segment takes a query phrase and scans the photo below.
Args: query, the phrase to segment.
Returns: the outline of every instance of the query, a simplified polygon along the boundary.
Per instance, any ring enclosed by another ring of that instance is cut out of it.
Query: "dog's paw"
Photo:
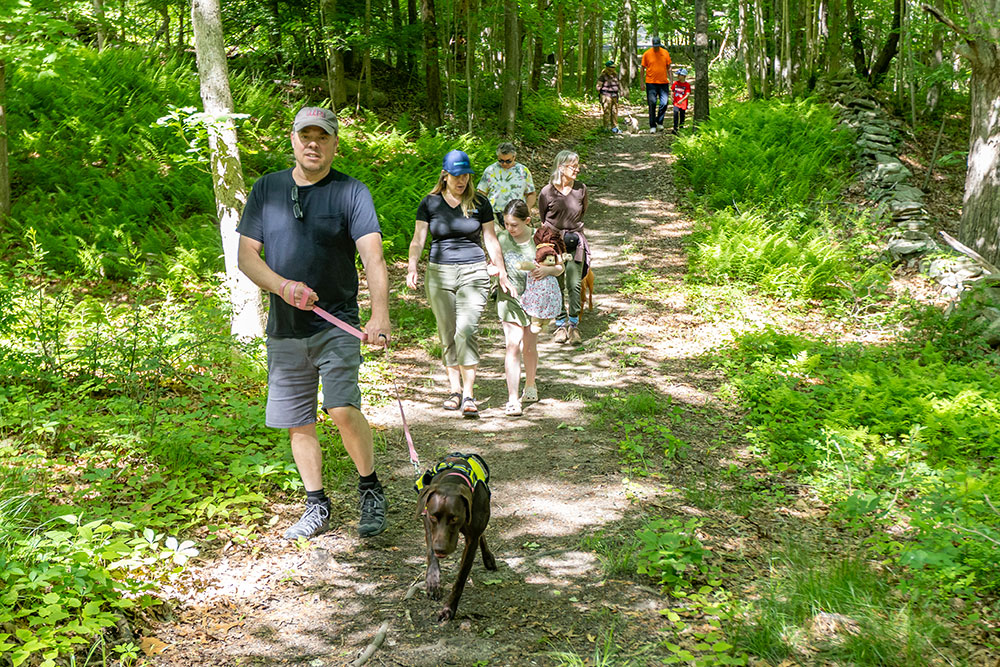
[[[451,620],[454,616],[454,611],[451,606],[445,606],[437,616],[437,622],[446,622]]]
[[[427,572],[427,595],[429,595],[432,600],[437,600],[441,599],[441,572]]]

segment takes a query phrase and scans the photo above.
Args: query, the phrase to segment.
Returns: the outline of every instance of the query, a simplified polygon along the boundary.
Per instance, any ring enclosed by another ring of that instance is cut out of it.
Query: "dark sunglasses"
[[[293,184],[291,191],[291,200],[293,204],[293,214],[297,220],[303,220],[303,212],[300,204],[299,193],[299,188],[297,185]]]
[[[510,165],[514,164],[515,160],[514,158],[508,159],[507,160],[498,158],[498,163],[504,165]]]

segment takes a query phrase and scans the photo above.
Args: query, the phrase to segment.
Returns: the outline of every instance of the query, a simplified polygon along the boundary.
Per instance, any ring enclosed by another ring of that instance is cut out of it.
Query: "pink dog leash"
[[[416,476],[421,474],[419,460],[410,431],[401,400],[398,384],[395,375],[392,375],[392,379],[405,435],[409,450],[410,461],[414,468]],[[313,305],[312,311],[328,322],[359,339],[363,342],[367,342],[368,338],[366,333],[336,317],[318,306]],[[281,284],[279,294],[284,299],[285,287],[292,283],[291,295],[294,300],[295,289],[297,285],[303,285],[303,293],[296,305],[299,309],[306,310],[309,291],[303,282],[286,280]],[[383,349],[388,353],[388,340],[383,342]]]

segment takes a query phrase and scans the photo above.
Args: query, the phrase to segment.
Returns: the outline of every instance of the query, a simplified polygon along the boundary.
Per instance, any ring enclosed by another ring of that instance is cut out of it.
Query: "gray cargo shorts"
[[[361,359],[360,340],[334,326],[307,338],[267,338],[268,394],[266,409],[266,426],[276,428],[290,428],[308,425],[317,422],[317,391],[322,378],[323,410],[351,405],[360,409],[361,395],[358,381]]]

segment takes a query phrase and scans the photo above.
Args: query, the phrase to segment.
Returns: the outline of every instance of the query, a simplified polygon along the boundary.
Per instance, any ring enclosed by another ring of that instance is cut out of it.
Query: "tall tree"
[[[322,38],[321,43],[325,45],[324,49],[328,84],[328,94],[331,106],[335,110],[341,108],[347,101],[344,60],[343,51],[337,41],[335,35],[334,23],[337,9],[336,0],[320,0],[320,24],[322,32]]]
[[[230,90],[224,44],[219,0],[192,0],[192,20],[201,94],[206,119],[211,157],[211,171],[222,240],[226,273],[232,310],[231,334],[244,339],[263,336],[263,305],[259,288],[238,269],[238,253],[239,235],[236,229],[247,195],[237,142],[236,128],[233,117],[234,106]]]
[[[542,28],[544,24],[544,14],[547,0],[537,0],[537,16],[535,29],[535,38],[533,44],[532,64],[529,85],[530,91],[537,91],[539,90],[544,53],[544,32]]]
[[[432,128],[443,126],[443,118],[441,102],[441,85],[439,60],[438,33],[434,0],[421,0],[421,6],[423,22],[424,52],[428,118]]]
[[[695,73],[693,121],[697,123],[709,119],[709,85],[708,62],[708,19],[707,0],[695,0],[695,41],[694,64]]]
[[[6,62],[0,57],[0,222],[10,216],[12,208],[9,167],[9,151],[7,135],[6,88]]]
[[[957,32],[963,39],[955,49],[971,64],[970,92],[971,96],[971,113],[970,144],[959,240],[976,251],[994,265],[1000,264],[1000,3],[996,0],[963,0],[962,4],[968,24],[967,29],[962,29],[949,17],[933,6],[923,3],[923,9]]]
[[[503,132],[509,136],[514,134],[520,82],[520,37],[518,33],[518,5],[517,0],[504,0],[504,49],[502,101],[500,115],[500,121]]]

